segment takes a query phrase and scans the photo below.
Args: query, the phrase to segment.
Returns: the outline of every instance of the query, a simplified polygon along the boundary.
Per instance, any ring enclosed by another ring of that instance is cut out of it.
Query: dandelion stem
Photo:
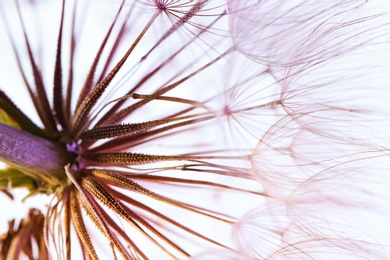
[[[27,132],[0,123],[0,160],[32,177],[38,181],[43,181],[52,186],[57,185],[60,180],[64,179],[65,175],[63,168],[67,161],[71,161],[73,155],[67,152],[65,148],[58,143],[55,143],[31,134]]]

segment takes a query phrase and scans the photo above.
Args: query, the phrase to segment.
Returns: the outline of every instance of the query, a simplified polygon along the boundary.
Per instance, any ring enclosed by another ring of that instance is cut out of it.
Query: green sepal
[[[4,169],[0,169],[0,189],[5,190],[10,190],[16,188],[26,188],[30,191],[37,189],[37,185],[34,179],[21,171],[17,169],[8,167]]]

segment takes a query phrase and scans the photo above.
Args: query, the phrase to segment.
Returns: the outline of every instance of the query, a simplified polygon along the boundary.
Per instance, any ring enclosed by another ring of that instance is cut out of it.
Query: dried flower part
[[[1,235],[0,237],[1,259],[19,259],[26,258],[31,260],[38,259],[49,259],[49,253],[46,246],[43,231],[44,221],[45,219],[42,213],[36,209],[30,209],[27,218],[23,219],[19,224],[14,220],[8,221],[9,228],[8,232]]]

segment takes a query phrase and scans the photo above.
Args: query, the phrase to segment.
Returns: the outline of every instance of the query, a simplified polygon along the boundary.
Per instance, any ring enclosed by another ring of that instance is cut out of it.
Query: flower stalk
[[[67,161],[71,160],[76,155],[67,152],[65,146],[57,142],[53,142],[31,134],[22,130],[0,123],[0,160],[4,162],[8,165],[31,177],[43,186],[42,188],[53,187],[58,185],[66,176],[63,168]]]

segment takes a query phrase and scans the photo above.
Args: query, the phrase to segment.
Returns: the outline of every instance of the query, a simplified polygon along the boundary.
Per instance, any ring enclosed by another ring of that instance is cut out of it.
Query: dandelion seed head
[[[29,212],[18,227],[14,219],[0,239],[2,257],[68,258],[158,259],[271,259],[320,258],[324,255],[361,256],[383,256],[389,240],[384,231],[364,219],[388,214],[387,192],[374,190],[370,184],[377,184],[384,190],[388,180],[388,136],[381,126],[388,121],[387,92],[382,92],[388,83],[383,72],[390,60],[382,53],[388,41],[386,16],[362,1],[337,1],[332,3],[271,1],[222,1],[137,0],[133,1],[70,1],[0,2],[1,35],[7,42],[0,49],[11,63],[0,62],[0,70],[11,77],[0,78],[0,160],[6,163],[0,171],[1,199],[17,199],[17,188],[28,188],[25,201],[43,196],[51,201]],[[9,242],[22,245],[18,250],[8,246]],[[385,218],[379,217],[381,225],[389,224]],[[370,54],[370,65],[365,59]]]

